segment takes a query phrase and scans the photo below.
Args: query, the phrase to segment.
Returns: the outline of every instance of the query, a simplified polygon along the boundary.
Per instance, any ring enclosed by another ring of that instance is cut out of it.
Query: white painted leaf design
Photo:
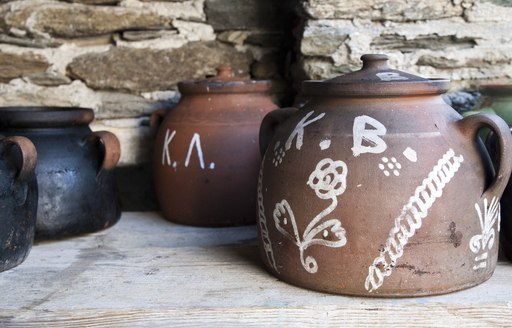
[[[293,212],[289,204],[286,200],[282,200],[281,202],[276,204],[273,213],[273,217],[275,225],[278,231],[293,241],[294,241],[297,246],[301,246],[301,243],[295,219]]]
[[[342,226],[340,220],[336,219],[330,219],[320,224],[311,230],[304,238],[303,245],[303,249],[307,249],[309,246],[316,245],[321,245],[335,248],[344,246],[347,242],[345,229]]]

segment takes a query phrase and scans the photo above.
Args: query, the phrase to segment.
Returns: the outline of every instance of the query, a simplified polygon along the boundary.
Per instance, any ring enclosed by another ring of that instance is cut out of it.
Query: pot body
[[[503,121],[496,116],[478,115],[463,119],[437,95],[403,97],[311,97],[306,105],[293,113],[276,129],[271,128],[276,120],[270,114],[262,124],[262,140],[269,140],[258,182],[258,217],[262,258],[270,271],[282,280],[307,288],[332,293],[371,296],[414,296],[444,293],[473,286],[486,280],[493,274],[498,254],[499,200],[511,168],[510,158],[503,159],[496,180],[485,148],[476,138],[478,127],[489,126],[499,134],[502,154],[510,154],[511,137]]]
[[[23,262],[30,252],[33,242],[35,230],[37,206],[37,184],[34,169],[36,161],[36,154],[34,146],[28,139],[17,137],[15,138],[0,138],[0,145],[0,258],[0,272],[16,266]]]
[[[39,190],[39,202],[37,214],[36,238],[41,239],[67,237],[100,230],[111,226],[117,222],[121,213],[116,190],[113,169],[119,158],[119,144],[115,136],[107,132],[92,132],[88,125],[93,116],[92,111],[87,109],[32,108],[0,109],[0,121],[3,127],[1,132],[6,135],[22,135],[32,140],[38,152],[39,159],[36,171]],[[61,122],[52,123],[52,116],[60,117],[70,115]],[[26,120],[31,115],[36,117],[37,121]],[[6,126],[5,122],[11,122],[11,127]],[[46,117],[49,123],[44,123]]]
[[[258,132],[261,121],[268,112],[276,107],[265,93],[253,92],[249,93],[201,93],[183,94],[180,104],[167,112],[156,136],[154,158],[154,181],[157,197],[163,214],[167,219],[178,223],[201,226],[224,226],[254,223],[256,219],[256,184],[261,157],[258,144]]]

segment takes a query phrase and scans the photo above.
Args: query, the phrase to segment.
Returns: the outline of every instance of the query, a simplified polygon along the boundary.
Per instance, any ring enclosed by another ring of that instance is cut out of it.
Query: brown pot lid
[[[488,85],[483,85],[479,87],[480,92],[485,95],[505,95],[512,96],[512,84],[486,84]]]
[[[75,107],[60,107],[28,106],[26,107],[20,106],[18,107],[0,107],[0,127],[5,128],[39,128],[66,127],[80,125],[88,125],[94,118],[94,113],[92,109]]]
[[[267,80],[253,80],[234,77],[231,67],[228,65],[222,65],[217,68],[217,75],[203,80],[179,82],[178,87],[179,91],[183,94],[196,93],[204,93],[208,94],[213,93],[256,93],[267,92],[270,86],[270,82]]]
[[[389,68],[388,63],[388,56],[380,54],[366,54],[361,57],[363,64],[361,69],[357,71],[331,79],[323,81],[303,81],[303,93],[306,95],[325,96],[353,96],[360,97],[383,96],[405,96],[435,94],[441,94],[446,92],[449,87],[449,80],[445,79],[428,79],[394,69]]]

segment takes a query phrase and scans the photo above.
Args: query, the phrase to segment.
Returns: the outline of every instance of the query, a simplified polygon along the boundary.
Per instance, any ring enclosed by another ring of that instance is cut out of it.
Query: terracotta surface
[[[185,224],[204,226],[222,226],[247,224],[256,222],[256,188],[258,172],[261,159],[258,146],[258,133],[261,120],[271,110],[276,108],[266,93],[269,87],[269,81],[244,80],[233,78],[229,67],[221,67],[217,76],[201,81],[181,82],[178,87],[183,96],[178,105],[171,110],[154,112],[151,125],[155,128],[159,121],[163,119],[156,137],[154,157],[154,182],[159,203],[163,214],[168,220]]]
[[[37,159],[37,152],[31,141],[23,137],[16,136],[0,139],[0,272],[16,266],[23,262],[28,255],[32,246],[35,230],[37,206],[37,184],[34,171]]]
[[[303,82],[303,90],[306,104],[298,110],[274,111],[264,119],[261,131],[262,149],[266,149],[258,184],[258,221],[262,258],[271,273],[284,281],[307,288],[332,293],[372,296],[414,296],[444,293],[473,286],[488,279],[495,268],[498,252],[499,199],[508,180],[512,164],[512,137],[505,122],[495,115],[475,115],[464,119],[442,100],[441,94],[448,90],[450,81],[425,79],[392,69],[387,66],[387,57],[382,55],[364,55],[362,70],[332,80]],[[500,167],[495,177],[487,153],[481,142],[476,139],[477,129],[488,125],[499,137]]]
[[[113,170],[120,156],[120,148],[119,141],[112,133],[104,131],[92,132],[89,125],[95,115],[91,109],[80,108],[26,107],[0,108],[0,133],[7,135],[22,135],[28,137],[34,144],[38,152],[39,159],[36,171],[39,189],[39,203],[37,213],[36,238],[41,239],[67,237],[100,230],[115,224],[120,216],[120,209],[117,199]]]

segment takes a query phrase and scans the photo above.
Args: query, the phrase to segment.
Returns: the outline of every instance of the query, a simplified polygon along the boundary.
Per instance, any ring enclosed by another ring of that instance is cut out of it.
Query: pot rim
[[[311,96],[326,96],[349,97],[387,97],[406,96],[437,95],[442,94],[448,91],[450,86],[450,80],[442,78],[434,78],[424,81],[396,81],[370,85],[358,82],[348,83],[334,83],[318,80],[311,80],[303,81],[302,87],[304,95]]]
[[[6,106],[0,108],[0,128],[40,128],[67,127],[83,125],[88,125],[94,118],[94,112],[91,108],[75,107],[43,106]]]
[[[210,81],[204,80],[202,81],[185,81],[178,83],[178,89],[183,94],[232,94],[239,93],[237,94],[254,93],[266,93],[270,88],[270,80],[242,80],[220,81]]]

